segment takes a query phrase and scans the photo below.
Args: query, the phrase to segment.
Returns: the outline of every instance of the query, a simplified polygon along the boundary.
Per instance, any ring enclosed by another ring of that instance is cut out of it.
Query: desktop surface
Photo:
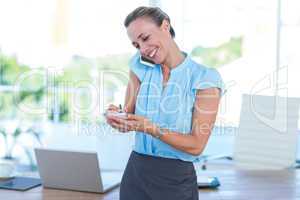
[[[212,200],[220,199],[225,200],[251,200],[253,199],[258,200],[262,199],[283,200],[299,200],[300,194],[300,170],[249,171],[229,170],[224,170],[220,171],[199,171],[198,175],[217,176],[222,185],[216,190],[206,189],[199,189],[199,199]],[[105,194],[100,194],[81,192],[63,190],[47,189],[42,187],[38,187],[25,192],[5,190],[0,190],[0,199],[15,200],[54,200],[58,199],[63,200],[91,199],[100,200],[119,200],[119,187]]]

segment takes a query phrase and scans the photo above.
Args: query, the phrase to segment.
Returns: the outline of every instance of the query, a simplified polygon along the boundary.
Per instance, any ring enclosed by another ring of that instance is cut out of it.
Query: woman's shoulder
[[[138,51],[137,53],[133,55],[129,61],[129,67],[132,72],[136,75],[141,82],[142,82],[144,78],[146,73],[149,68],[150,67],[146,66],[140,62],[140,54]]]
[[[189,68],[191,69],[191,77],[190,77],[192,84],[192,88],[195,89],[204,89],[212,87],[217,87],[221,89],[223,92],[224,88],[224,84],[221,76],[217,69],[209,67],[199,63],[192,59],[190,59],[190,64]]]
[[[192,77],[199,78],[206,76],[220,76],[220,75],[217,69],[210,67],[207,66],[203,64],[201,64],[196,61],[192,58],[190,56],[189,64],[189,68],[191,71],[191,73]]]
[[[129,65],[130,67],[139,66],[139,65],[143,67],[144,67],[140,62],[140,53],[136,52],[138,53],[136,53],[131,57],[129,61]]]

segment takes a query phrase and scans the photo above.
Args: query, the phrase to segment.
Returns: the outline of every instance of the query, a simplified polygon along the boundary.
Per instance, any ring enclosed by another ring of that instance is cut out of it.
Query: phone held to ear
[[[147,66],[151,67],[155,67],[155,63],[153,61],[142,56],[140,56],[140,63],[141,63]]]

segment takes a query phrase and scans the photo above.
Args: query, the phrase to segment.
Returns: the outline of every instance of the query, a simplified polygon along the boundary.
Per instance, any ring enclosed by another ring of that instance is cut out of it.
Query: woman
[[[216,70],[207,68],[194,62],[186,53],[181,52],[174,40],[175,33],[171,25],[168,15],[158,8],[150,7],[139,7],[130,13],[125,20],[125,26],[129,37],[133,45],[139,52],[130,60],[130,78],[127,89],[124,110],[128,113],[126,118],[109,115],[106,120],[111,126],[123,132],[136,131],[134,150],[131,154],[121,182],[120,195],[120,200],[153,200],[158,199],[169,200],[194,200],[198,199],[196,176],[193,164],[204,149],[215,121],[222,90],[222,80]],[[152,67],[141,63],[141,56],[156,64]],[[110,104],[109,111],[119,111],[118,107]]]

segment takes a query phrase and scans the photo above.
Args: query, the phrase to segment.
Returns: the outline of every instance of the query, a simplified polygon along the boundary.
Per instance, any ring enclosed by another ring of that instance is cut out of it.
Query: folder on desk
[[[30,189],[41,185],[41,180],[37,178],[21,177],[16,177],[6,180],[0,181],[0,189],[7,189],[12,190],[25,191]]]
[[[198,176],[197,178],[197,182],[198,188],[202,188],[215,189],[220,186],[220,184],[219,180],[215,177],[210,177]]]

